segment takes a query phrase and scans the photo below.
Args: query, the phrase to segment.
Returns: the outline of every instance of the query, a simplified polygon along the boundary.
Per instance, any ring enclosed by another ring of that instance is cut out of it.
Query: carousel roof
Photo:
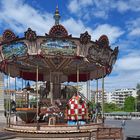
[[[73,37],[69,35],[67,31],[63,25],[59,24],[60,17],[58,8],[57,6],[54,16],[55,21],[55,25],[51,28],[48,34],[47,33],[43,36],[38,36],[35,31],[30,28],[24,33],[24,37],[20,38],[16,35],[10,30],[5,30],[2,36],[2,39],[0,43],[1,50],[0,51],[0,70],[6,74],[10,73],[11,77],[21,77],[27,80],[36,80],[36,67],[39,67],[39,81],[45,81],[49,78],[50,72],[55,72],[61,74],[61,82],[67,81],[71,81],[76,82],[76,72],[78,67],[80,73],[79,78],[80,81],[85,81],[91,79],[96,79],[111,73],[113,65],[116,61],[118,53],[118,46],[113,51],[110,47],[108,38],[106,35],[102,35],[99,39],[95,41],[91,41],[91,37],[86,30],[86,33],[81,33],[79,38]]]

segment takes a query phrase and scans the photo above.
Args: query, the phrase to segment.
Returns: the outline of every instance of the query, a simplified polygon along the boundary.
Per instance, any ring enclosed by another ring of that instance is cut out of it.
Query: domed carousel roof
[[[63,25],[59,24],[60,17],[59,12],[57,6],[54,16],[55,21],[55,25],[50,29],[49,33],[42,36],[38,36],[35,31],[30,28],[24,33],[24,37],[19,38],[10,30],[5,30],[2,37],[2,41],[0,43],[0,70],[6,74],[10,73],[11,77],[20,77],[27,80],[36,80],[36,68],[38,65],[39,71],[38,77],[39,81],[47,81],[47,79],[50,79],[50,72],[55,73],[59,73],[60,82],[69,81],[76,82],[77,80],[76,76],[77,68],[79,69],[79,81],[85,81],[100,78],[107,75],[111,73],[113,66],[116,61],[118,53],[118,46],[113,51],[110,47],[108,38],[106,35],[102,35],[99,39],[95,41],[91,41],[91,37],[86,30],[86,33],[81,33],[79,38],[75,37],[69,36],[67,31]]]

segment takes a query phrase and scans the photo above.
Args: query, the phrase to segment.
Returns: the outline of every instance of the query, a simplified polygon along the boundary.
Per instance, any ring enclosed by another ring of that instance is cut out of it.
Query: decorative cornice
[[[29,29],[25,32],[25,38],[29,41],[31,42],[36,40],[37,38],[36,32],[34,30],[33,32],[31,28],[27,28]]]

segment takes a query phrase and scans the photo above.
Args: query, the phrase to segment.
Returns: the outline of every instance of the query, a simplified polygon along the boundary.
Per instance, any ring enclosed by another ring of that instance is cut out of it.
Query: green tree
[[[131,96],[130,96],[126,98],[124,104],[124,111],[129,112],[134,112],[135,110],[135,98]]]
[[[108,112],[121,111],[121,109],[114,103],[106,103],[105,102],[104,107],[105,112],[109,113]]]

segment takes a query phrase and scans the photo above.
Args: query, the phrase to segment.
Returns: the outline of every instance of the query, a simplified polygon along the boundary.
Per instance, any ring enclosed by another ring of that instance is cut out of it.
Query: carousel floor
[[[99,136],[99,139],[109,139],[122,140],[123,136],[122,129],[120,128],[116,128],[105,126],[104,126],[101,124],[93,124],[80,125],[79,128],[79,130],[77,126],[68,126],[67,124],[50,126],[40,123],[38,129],[39,127],[38,131],[36,124],[16,125],[10,125],[10,127],[6,127],[5,130],[7,130],[16,134],[16,137],[20,137],[25,139],[26,140],[26,138],[33,138],[31,139],[38,138],[49,138],[52,140],[57,140],[60,138],[64,139],[65,140],[73,140],[77,139],[84,140],[93,139],[97,139]]]
[[[49,125],[46,123],[27,123],[19,122],[15,124],[12,123],[12,121],[10,127],[7,127],[4,129],[16,132],[33,133],[42,133],[46,134],[51,133],[68,133],[83,132],[87,132],[94,131],[98,128],[103,126],[102,125],[101,123],[93,123],[82,125],[69,125],[65,123],[58,124],[54,125]]]
[[[12,132],[16,134],[16,137],[27,138],[45,138],[55,140],[59,138],[61,138],[65,140],[73,140],[78,139],[83,140],[90,139],[94,139],[98,136],[106,137],[106,136],[110,138],[116,139],[116,137],[121,139],[122,137],[122,129],[120,128],[115,128],[108,126],[106,126],[101,123],[92,123],[81,125],[68,125],[67,123],[63,123],[54,125],[48,125],[48,123],[44,122],[36,124],[38,123],[34,122],[36,123],[27,123],[23,122],[20,118],[18,118],[18,122],[16,121],[15,117],[11,117],[11,123],[9,128],[8,124],[5,128],[6,131]]]

